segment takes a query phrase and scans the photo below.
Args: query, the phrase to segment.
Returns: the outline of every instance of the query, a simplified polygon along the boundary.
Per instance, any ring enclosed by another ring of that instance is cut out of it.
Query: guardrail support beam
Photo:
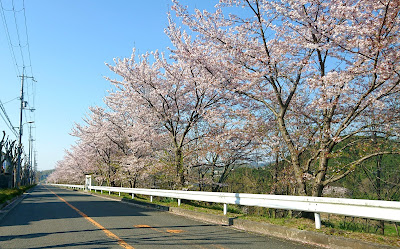
[[[150,202],[153,202],[153,196],[150,196]]]
[[[320,229],[321,227],[321,222],[320,213],[314,213],[315,219],[315,225],[316,229]]]
[[[224,203],[223,208],[223,214],[226,215],[227,215],[227,205],[228,204]]]
[[[134,199],[134,193],[132,193],[132,199]]]
[[[181,204],[181,199],[178,199],[178,206],[182,205]]]

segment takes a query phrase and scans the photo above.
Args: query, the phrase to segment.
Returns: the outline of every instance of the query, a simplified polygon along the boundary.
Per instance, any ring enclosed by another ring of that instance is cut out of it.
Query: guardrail
[[[254,206],[278,209],[312,212],[315,216],[315,224],[317,229],[320,229],[321,225],[320,213],[326,213],[388,221],[396,222],[400,222],[400,202],[396,201],[387,201],[356,199],[320,197],[298,196],[275,195],[257,194],[234,193],[216,192],[188,191],[153,189],[130,188],[98,186],[92,186],[89,184],[81,185],[51,184],[56,186],[76,188],[99,191],[103,193],[103,191],[119,193],[127,193],[131,194],[133,199],[135,194],[138,194],[150,196],[151,203],[154,196],[176,198],[179,206],[182,199],[187,200],[192,200],[219,203],[224,204],[224,216],[227,212],[227,205],[230,204],[248,206]]]
[[[47,184],[50,185],[64,187],[75,189],[80,189],[84,190],[85,189],[85,185],[78,185],[62,184]]]

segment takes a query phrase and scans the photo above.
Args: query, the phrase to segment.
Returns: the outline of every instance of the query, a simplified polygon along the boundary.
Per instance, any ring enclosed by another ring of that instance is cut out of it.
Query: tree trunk
[[[322,195],[322,192],[324,187],[323,182],[325,180],[327,168],[328,166],[328,159],[327,157],[328,153],[325,149],[323,154],[322,152],[321,155],[319,162],[318,172],[314,179],[312,191],[312,196],[319,197],[323,196]]]
[[[186,185],[185,178],[185,174],[183,162],[183,157],[181,148],[176,148],[175,153],[175,162],[177,171],[177,175],[179,179],[180,183],[179,181],[181,187],[185,187]]]
[[[303,173],[304,173],[301,168],[300,164],[298,151],[296,149],[286,128],[285,122],[282,113],[277,119],[279,131],[280,131],[285,142],[288,148],[290,153],[291,163],[293,170],[295,174],[295,178],[297,185],[297,194],[301,196],[305,196],[307,195],[307,191],[305,181],[303,178]]]
[[[378,199],[378,200],[382,200],[382,196],[381,194],[382,188],[381,183],[382,165],[382,161],[383,155],[380,155],[376,157],[376,191]],[[384,235],[385,226],[385,222],[382,220],[380,221],[379,222],[379,227],[381,231],[382,235]],[[374,145],[376,146],[378,142],[376,133],[374,132],[372,136],[372,140]]]
[[[378,200],[382,200],[381,192],[382,188],[381,185],[381,181],[382,167],[381,169],[382,159],[383,155],[379,155],[376,160],[377,172],[376,170],[377,175],[376,182],[376,188],[378,199]],[[379,227],[381,231],[382,235],[384,235],[385,229],[385,223],[382,219],[380,222],[379,220]]]
[[[275,159],[274,169],[272,175],[272,183],[273,181],[271,192],[270,190],[270,194],[277,194],[277,190],[278,176],[279,159],[279,154],[280,153],[276,152]]]

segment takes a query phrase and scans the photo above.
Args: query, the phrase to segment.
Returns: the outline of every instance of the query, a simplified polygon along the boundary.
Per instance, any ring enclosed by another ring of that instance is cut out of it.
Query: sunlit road
[[[226,227],[198,222],[165,212],[139,208],[123,203],[88,195],[75,191],[39,185],[20,203],[0,221],[0,248],[11,248],[15,249],[30,248],[154,248],[251,248],[307,248],[306,246],[276,239],[234,230]]]

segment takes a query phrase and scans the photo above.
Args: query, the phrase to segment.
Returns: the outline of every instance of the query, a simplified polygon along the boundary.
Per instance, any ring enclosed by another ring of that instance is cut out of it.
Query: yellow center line
[[[56,196],[62,201],[64,202],[70,207],[92,224],[100,229],[110,238],[117,240],[118,244],[122,247],[128,249],[133,249],[135,248],[128,244],[126,242],[110,231],[94,220],[78,209],[74,206],[67,202],[66,200],[59,196],[57,194],[45,187],[46,189]]]

